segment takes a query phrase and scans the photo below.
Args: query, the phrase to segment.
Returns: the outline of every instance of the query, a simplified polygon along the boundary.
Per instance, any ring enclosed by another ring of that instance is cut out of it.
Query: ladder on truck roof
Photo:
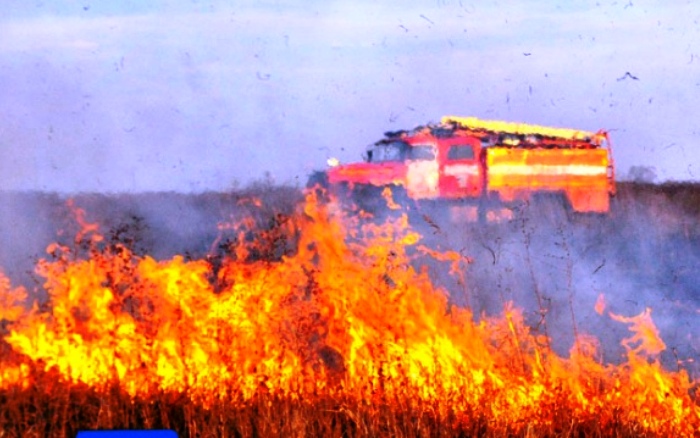
[[[607,133],[603,131],[594,132],[564,128],[556,128],[530,124],[509,122],[493,120],[484,120],[473,117],[445,116],[441,120],[442,124],[453,124],[474,131],[483,131],[496,134],[535,135],[544,137],[584,142],[597,146],[601,146],[604,140],[607,140]]]

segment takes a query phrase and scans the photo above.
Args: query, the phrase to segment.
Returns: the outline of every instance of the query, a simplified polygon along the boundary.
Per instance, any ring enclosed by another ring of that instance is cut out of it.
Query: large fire
[[[453,431],[487,432],[496,435],[563,434],[576,430],[602,435],[624,429],[625,433],[665,436],[691,436],[700,433],[700,408],[694,394],[697,385],[684,370],[669,371],[662,367],[657,357],[665,347],[652,321],[650,309],[638,316],[607,315],[630,327],[630,337],[623,342],[627,360],[619,364],[600,363],[596,338],[580,333],[567,358],[552,352],[549,339],[528,329],[517,307],[509,303],[498,318],[472,314],[469,309],[448,306],[447,292],[436,287],[417,261],[421,257],[435,257],[457,275],[468,260],[456,253],[437,252],[420,245],[421,236],[410,229],[405,215],[381,224],[348,225],[349,219],[331,214],[310,195],[299,213],[280,222],[276,230],[258,232],[252,240],[249,228],[241,231],[236,245],[220,263],[179,257],[161,261],[138,255],[122,244],[105,244],[95,227],[77,210],[82,229],[75,245],[52,245],[37,267],[50,301],[42,305],[26,303],[27,292],[0,275],[0,321],[4,321],[4,341],[0,341],[0,390],[7,394],[33,390],[39,392],[79,386],[99,394],[117,390],[136,401],[163,393],[185,398],[205,410],[223,404],[234,408],[261,399],[313,404],[317,400],[336,400],[335,408],[356,420],[368,412],[421,412],[413,419],[419,423],[425,415],[451,425]],[[297,251],[262,258],[265,243],[280,237],[266,234],[275,233],[296,238]],[[605,304],[602,296],[595,309],[605,315]],[[82,257],[79,242],[86,243],[88,257]],[[418,423],[397,430],[420,429]],[[56,384],[37,387],[49,380]]]

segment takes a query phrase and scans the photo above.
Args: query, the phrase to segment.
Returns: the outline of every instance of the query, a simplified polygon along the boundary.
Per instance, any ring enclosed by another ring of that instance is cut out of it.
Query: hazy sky
[[[632,166],[654,166],[659,180],[700,180],[700,4],[695,1],[549,1],[489,2],[440,0],[432,1],[178,1],[5,0],[0,18],[0,190],[28,189],[68,191],[220,190],[263,177],[267,170],[276,182],[304,184],[310,170],[323,167],[329,155],[348,161],[358,160],[366,145],[380,138],[383,132],[438,121],[442,115],[465,115],[611,132],[618,174],[624,178]]]

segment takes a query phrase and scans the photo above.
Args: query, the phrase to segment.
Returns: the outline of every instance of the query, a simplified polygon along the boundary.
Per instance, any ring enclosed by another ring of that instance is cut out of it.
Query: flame
[[[27,294],[25,289],[21,287],[12,289],[10,282],[10,279],[0,270],[0,320],[16,321],[18,319],[24,314],[24,308],[23,304],[27,297]]]
[[[0,360],[0,390],[28,386],[40,372],[56,373],[63,381],[105,391],[115,384],[134,398],[165,392],[183,394],[207,407],[221,399],[244,404],[261,394],[293,400],[310,400],[321,395],[365,404],[380,399],[399,409],[404,404],[424,403],[438,414],[484,419],[493,430],[521,434],[533,428],[555,427],[561,415],[571,415],[571,423],[595,420],[604,425],[623,421],[634,425],[641,434],[688,436],[700,430],[700,409],[690,394],[695,384],[683,370],[673,372],[662,369],[657,357],[664,347],[648,311],[632,318],[611,314],[612,319],[629,325],[632,334],[623,344],[628,353],[626,362],[618,365],[600,363],[597,339],[580,334],[567,359],[550,351],[548,339],[528,329],[521,311],[510,302],[500,316],[476,318],[468,308],[448,307],[447,292],[434,286],[426,271],[415,267],[417,258],[428,256],[449,264],[453,273],[459,274],[469,259],[456,252],[438,252],[420,245],[421,236],[410,229],[405,215],[381,225],[373,223],[349,227],[347,218],[332,216],[309,194],[302,209],[285,224],[298,235],[297,251],[274,260],[254,256],[263,242],[240,239],[216,272],[208,260],[185,260],[181,255],[165,261],[137,255],[121,244],[107,245],[81,214],[81,238],[90,241],[89,257],[80,257],[79,250],[54,244],[49,250],[53,257],[40,261],[36,272],[46,280],[43,286],[50,298],[48,306],[18,307],[27,298],[24,289],[12,289],[6,277],[0,276],[0,315],[10,323],[4,341],[13,352]]]
[[[382,198],[386,201],[387,207],[391,210],[400,210],[402,207],[394,201],[391,189],[389,187],[385,187],[382,191],[381,194]]]
[[[634,334],[630,337],[623,341],[623,345],[632,353],[637,354],[643,353],[651,356],[657,355],[667,348],[662,340],[659,333],[651,318],[651,308],[646,308],[644,312],[636,316],[630,317],[626,317],[612,313],[609,315],[615,320],[630,325],[630,331]],[[639,343],[636,347],[631,346],[634,343]]]
[[[606,302],[604,294],[600,293],[598,297],[594,306],[594,310],[600,315],[604,313],[606,306]]]

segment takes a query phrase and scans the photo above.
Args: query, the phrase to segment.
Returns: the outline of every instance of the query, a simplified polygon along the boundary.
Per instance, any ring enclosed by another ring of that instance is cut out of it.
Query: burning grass
[[[26,292],[0,277],[0,302],[4,334],[0,349],[0,429],[8,436],[72,436],[79,428],[173,428],[185,436],[472,436],[692,436],[700,431],[700,407],[694,395],[697,384],[682,370],[663,370],[657,356],[665,347],[654,326],[650,310],[636,316],[606,315],[629,327],[630,335],[625,341],[626,361],[618,364],[601,363],[597,339],[580,333],[567,358],[550,350],[550,340],[528,328],[519,309],[508,303],[499,317],[474,316],[469,309],[448,305],[445,291],[435,286],[420,263],[427,256],[450,264],[453,271],[469,261],[456,253],[438,253],[421,246],[421,236],[410,229],[404,215],[385,224],[359,223],[331,214],[310,196],[297,212],[260,229],[255,220],[221,228],[236,233],[230,241],[216,243],[225,253],[191,261],[179,256],[164,261],[137,254],[121,241],[104,239],[76,208],[81,229],[73,245],[51,245],[50,257],[37,265],[50,301],[25,311]],[[283,235],[294,241],[294,252],[278,244]],[[595,310],[606,314],[603,303]]]
[[[179,431],[181,436],[220,436],[225,437],[248,436],[399,436],[412,437],[435,436],[608,436],[631,437],[662,435],[650,433],[640,422],[626,418],[624,411],[612,409],[613,417],[604,422],[594,415],[583,416],[568,406],[566,397],[551,400],[551,405],[542,407],[553,409],[553,422],[545,425],[528,422],[503,424],[484,414],[481,409],[457,410],[432,402],[402,398],[377,398],[363,402],[347,394],[310,394],[302,399],[277,396],[262,392],[244,403],[234,398],[224,398],[207,407],[194,402],[185,395],[174,393],[157,393],[144,397],[132,397],[115,387],[98,391],[85,385],[57,383],[57,376],[45,375],[37,377],[37,384],[56,393],[31,389],[6,392],[2,394],[4,436],[41,437],[57,436],[74,437],[78,429],[166,428]]]

